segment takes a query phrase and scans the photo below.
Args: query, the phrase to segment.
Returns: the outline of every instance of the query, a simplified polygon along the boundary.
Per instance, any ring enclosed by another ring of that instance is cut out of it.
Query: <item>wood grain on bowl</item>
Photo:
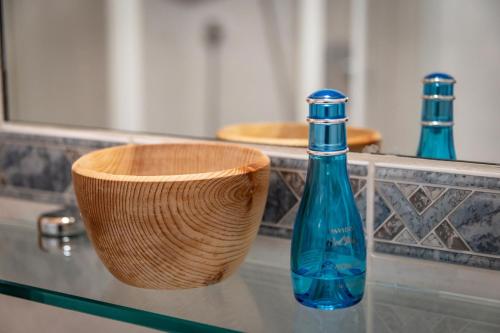
[[[198,287],[213,284],[225,278],[235,271],[243,260],[256,236],[262,217],[268,190],[269,158],[256,149],[227,144],[197,143],[190,144],[132,145],[109,148],[93,152],[80,158],[73,165],[73,180],[79,206],[90,238],[100,258],[113,275],[125,283],[140,287],[165,289]]]

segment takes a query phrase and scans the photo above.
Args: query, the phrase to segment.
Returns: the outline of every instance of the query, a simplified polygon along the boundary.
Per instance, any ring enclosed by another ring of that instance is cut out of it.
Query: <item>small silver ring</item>
[[[455,99],[455,96],[441,95],[422,95],[422,99],[427,100],[438,100],[447,101],[451,101]]]
[[[336,151],[321,151],[307,150],[307,152],[309,155],[322,156],[333,156],[345,154],[348,152],[349,152],[349,148],[347,148],[342,150]]]
[[[454,79],[449,79],[441,78],[435,77],[437,78],[425,78],[421,81],[424,83],[438,83],[455,84],[456,82],[456,80]]]
[[[423,126],[438,127],[450,127],[454,125],[454,122],[452,121],[421,121],[421,125]]]
[[[306,120],[308,123],[319,124],[340,124],[345,123],[350,119],[347,117],[343,118],[325,119],[318,119],[307,117]]]
[[[334,104],[347,103],[349,100],[348,96],[344,98],[334,99],[323,98],[321,99],[307,98],[306,100],[308,104]]]

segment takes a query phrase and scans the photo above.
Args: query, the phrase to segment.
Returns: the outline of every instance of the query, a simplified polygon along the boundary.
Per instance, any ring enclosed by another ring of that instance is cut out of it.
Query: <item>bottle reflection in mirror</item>
[[[421,130],[420,141],[416,157],[453,160],[456,160],[453,135],[453,102],[454,98],[453,91],[455,80],[452,76],[444,73],[432,73],[424,77],[423,84]]]
[[[354,305],[362,299],[365,285],[366,253],[364,234],[361,219],[355,203],[347,172],[346,117],[345,110],[346,96],[336,90],[321,90],[309,96],[309,162],[306,183],[293,231],[291,260],[292,280],[295,297],[299,302],[307,306],[323,309],[335,309]]]

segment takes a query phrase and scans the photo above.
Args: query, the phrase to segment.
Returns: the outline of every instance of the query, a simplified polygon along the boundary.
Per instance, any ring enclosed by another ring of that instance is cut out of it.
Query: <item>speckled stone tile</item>
[[[500,255],[500,193],[475,192],[455,211],[450,215],[449,219],[451,223],[475,252],[496,255]]]
[[[414,194],[410,196],[409,200],[418,213],[420,213],[426,209],[428,207],[432,200],[426,194],[423,189],[419,188]]]
[[[403,169],[397,168],[376,167],[375,172],[375,178],[379,180],[389,180],[399,182],[414,182],[434,186],[438,185],[463,187],[470,188],[481,188],[495,190],[500,190],[500,178],[467,175],[452,173],[437,172],[424,170]]]
[[[435,233],[447,248],[457,250],[464,251],[468,251],[469,249],[456,233],[449,223],[449,222],[445,220],[435,229]]]
[[[365,165],[361,165],[348,163],[348,172],[350,176],[366,177],[368,173],[368,167]]]
[[[301,202],[297,202],[285,215],[279,222],[279,226],[290,227],[291,229],[294,225],[298,211]]]
[[[307,170],[308,163],[308,159],[296,159],[277,157],[271,157],[271,167],[275,169],[284,169],[299,170],[303,170],[301,171]]]
[[[99,149],[119,145],[126,144],[126,140],[107,141],[97,140],[81,139],[61,137],[26,134],[16,133],[0,132],[0,141],[8,145],[14,144],[19,145],[53,147],[78,147],[90,150]]]
[[[30,146],[14,144],[7,145],[0,151],[0,170],[2,170],[2,176],[6,185],[24,188],[55,192],[64,192],[71,182],[71,162],[65,154],[65,149],[50,149],[46,147]]]
[[[361,178],[355,178],[351,177],[350,180],[350,182],[353,194],[357,194],[361,189],[363,189],[366,184],[366,180]]]
[[[366,195],[367,189],[365,188],[355,196],[355,199],[356,205],[360,214],[361,220],[362,218],[363,225],[366,231],[366,224],[367,204],[367,200]]]
[[[292,239],[293,229],[289,228],[287,228],[279,227],[275,225],[271,225],[266,223],[262,223],[259,229],[259,234],[269,236],[281,238]]]
[[[419,185],[400,183],[397,184],[403,194],[406,198],[409,198],[413,192],[415,192]]]
[[[0,188],[6,186],[7,184],[7,180],[3,174],[3,172],[4,171],[0,170]]]
[[[408,228],[421,240],[439,223],[461,202],[469,195],[471,191],[456,189],[449,189],[432,205],[425,210],[421,216],[404,196],[395,183],[388,182],[376,181],[376,190],[383,196],[398,214]]]
[[[289,158],[277,157],[271,156],[271,167],[274,169],[282,169],[293,170],[306,171],[308,166],[308,158],[301,159]],[[350,176],[367,177],[368,171],[368,167],[365,165],[356,164],[348,163],[348,172]]]
[[[400,218],[396,215],[392,215],[375,233],[375,238],[387,240],[391,240],[404,229],[404,225]]]
[[[359,181],[359,179],[350,177],[350,182],[352,191],[354,194],[358,192],[360,188]]]
[[[432,200],[434,200],[438,198],[438,197],[447,189],[443,187],[427,186],[423,186],[423,189],[430,198]]]
[[[443,246],[436,235],[434,233],[430,233],[421,243],[422,246],[425,246],[435,248],[443,248]]]
[[[296,195],[300,198],[303,194],[304,189],[305,181],[302,177],[298,172],[284,171],[280,171],[281,176],[288,185]]]
[[[478,255],[463,253],[456,253],[443,250],[417,247],[390,243],[384,243],[376,241],[374,244],[374,250],[377,252],[397,255],[428,260],[459,264],[476,267],[498,270],[500,270],[500,258],[485,257]]]
[[[394,238],[394,241],[398,243],[409,244],[416,244],[417,242],[416,240],[407,229],[404,229],[401,233]]]
[[[387,205],[378,192],[375,192],[374,199],[374,229],[377,229],[391,214],[391,210],[389,206]]]
[[[118,140],[114,142],[46,136],[4,132],[0,132],[0,195],[53,203],[67,203],[76,202],[71,185],[71,164],[82,155],[93,150],[122,144],[126,142]]]
[[[269,182],[270,181],[268,197],[266,205],[264,214],[263,221],[267,222],[278,223],[283,217],[298,201],[298,200],[291,190],[285,183],[283,179],[277,170],[271,170]]]

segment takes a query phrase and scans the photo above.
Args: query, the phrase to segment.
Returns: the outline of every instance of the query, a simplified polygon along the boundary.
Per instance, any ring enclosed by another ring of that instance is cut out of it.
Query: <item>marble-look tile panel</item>
[[[470,191],[458,189],[449,189],[437,200],[433,204],[420,214],[406,198],[395,183],[378,181],[376,183],[376,191],[381,194],[392,208],[400,217],[413,234],[422,239],[456,207],[461,202],[470,194]],[[377,220],[377,212],[375,214]]]
[[[396,215],[393,214],[375,233],[374,237],[378,239],[389,240],[391,240],[397,235],[404,229],[404,225],[400,218]]]
[[[418,187],[418,185],[413,184],[397,183],[398,186],[405,197],[405,198],[409,198],[417,189]]]
[[[496,178],[417,170],[377,167],[376,170],[375,191],[383,198],[388,210],[393,211],[396,216],[400,217],[403,225],[407,228],[392,238],[389,222],[373,232],[376,243],[374,251],[404,256],[492,269],[500,269],[500,191],[500,178]],[[375,210],[374,227],[383,222],[387,213]]]
[[[367,190],[365,186],[355,197],[355,200],[357,208],[360,214],[361,220],[362,218],[363,225],[366,231],[366,224],[367,204],[367,199],[366,194]]]
[[[390,216],[392,212],[390,208],[382,198],[378,192],[375,192],[374,197],[374,230],[384,223],[385,220]]]
[[[26,134],[18,133],[0,132],[0,142],[8,145],[12,144],[34,146],[40,146],[47,147],[52,146],[75,147],[92,150],[104,148],[128,143],[124,140],[118,139],[112,142],[108,141],[97,140],[81,139],[62,137],[39,135]]]
[[[446,189],[445,187],[427,186],[423,186],[423,189],[430,198],[432,200],[434,200],[438,198]]]
[[[348,163],[348,171],[350,176],[367,177],[368,173],[368,167],[365,165],[361,165]]]
[[[264,222],[278,223],[285,215],[298,201],[297,197],[295,196],[278,171],[272,170],[270,174],[270,178],[269,191],[263,219]]]
[[[76,199],[74,193],[65,193],[45,191],[15,187],[11,186],[0,186],[0,196],[16,198],[27,200],[40,202],[44,203],[63,204],[71,204],[76,205]]]
[[[394,241],[398,243],[409,244],[417,244],[417,241],[407,229],[404,229],[401,233],[394,238]]]
[[[429,206],[432,201],[430,197],[426,194],[422,188],[419,188],[414,194],[410,196],[409,200],[418,213],[422,212]]]
[[[262,223],[259,229],[259,234],[269,236],[282,238],[291,239],[292,237],[293,229],[291,228],[286,228],[273,225],[266,223]]]
[[[495,190],[500,190],[500,178],[468,175],[452,173],[437,172],[424,170],[405,169],[381,167],[376,167],[375,172],[375,178],[379,180],[387,180],[399,182],[413,182],[423,184],[427,184],[435,186],[438,185],[472,188],[479,188]]]
[[[450,215],[449,219],[451,223],[475,252],[482,253],[500,255],[500,193],[495,193],[475,192],[456,210]]]
[[[301,176],[299,172],[283,171],[278,172],[280,173],[283,179],[297,196],[300,197],[302,196],[304,190],[305,182],[304,178]]]
[[[0,173],[4,184],[9,186],[40,190],[54,192],[64,192],[71,182],[71,161],[67,158],[64,148],[54,148],[50,149],[46,147],[13,144],[4,145],[0,151]]]
[[[436,235],[437,234],[431,233],[421,242],[421,245],[424,246],[434,248],[443,248],[443,246],[442,244]]]
[[[293,228],[300,205],[300,202],[297,202],[285,215],[279,222],[279,226],[290,227],[288,228]]]
[[[470,249],[466,245],[457,234],[453,228],[449,223],[449,222],[445,220],[435,229],[435,233],[447,248],[462,251],[467,251]]]
[[[308,159],[295,159],[291,158],[273,157],[271,155],[271,168],[276,169],[284,169],[304,171],[307,170],[308,163]]]
[[[278,157],[271,156],[271,167],[274,169],[286,169],[291,170],[306,171],[308,166],[308,158],[303,159],[299,159]],[[367,165],[364,165],[348,163],[348,171],[350,176],[367,177],[368,173],[368,169]]]

